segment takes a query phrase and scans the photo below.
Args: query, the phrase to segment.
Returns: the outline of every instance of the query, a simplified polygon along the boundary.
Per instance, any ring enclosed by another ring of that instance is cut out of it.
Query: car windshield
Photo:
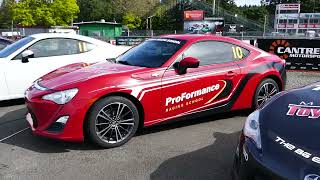
[[[0,52],[0,58],[4,58],[7,57],[13,53],[33,40],[35,39],[32,37],[26,37],[8,46],[2,50]]]
[[[150,39],[145,41],[136,47],[133,48],[121,56],[116,59],[116,63],[134,66],[146,67],[153,68],[160,67],[172,57],[185,43],[185,41],[178,40],[174,39]]]

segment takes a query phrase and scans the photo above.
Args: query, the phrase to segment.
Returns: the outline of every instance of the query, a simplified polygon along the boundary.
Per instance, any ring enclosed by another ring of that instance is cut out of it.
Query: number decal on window
[[[242,59],[243,57],[243,53],[241,48],[239,47],[232,47],[233,55],[235,59]]]

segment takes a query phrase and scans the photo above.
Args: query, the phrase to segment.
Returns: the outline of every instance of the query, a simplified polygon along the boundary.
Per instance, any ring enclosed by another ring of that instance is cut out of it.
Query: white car
[[[20,98],[24,97],[24,92],[36,79],[60,67],[70,64],[80,62],[90,63],[102,61],[109,59],[115,58],[129,49],[129,47],[115,46],[96,39],[73,34],[53,33],[46,33],[44,34],[37,34],[26,37],[8,46],[4,49],[0,51],[0,101],[5,100]]]

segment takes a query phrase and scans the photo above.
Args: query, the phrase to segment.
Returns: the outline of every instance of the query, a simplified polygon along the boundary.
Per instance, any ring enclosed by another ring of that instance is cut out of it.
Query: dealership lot
[[[88,144],[60,142],[32,136],[30,131],[24,118],[26,110],[22,100],[1,102],[0,111],[0,179],[114,179],[217,179],[230,179],[230,172],[232,168],[233,155],[236,147],[237,139],[246,117],[247,112],[240,112],[216,115],[216,116],[174,123],[148,128],[142,131],[128,143],[121,147],[112,149],[101,149],[95,146]],[[320,74],[316,73],[288,72],[287,90],[311,83],[319,80]]]

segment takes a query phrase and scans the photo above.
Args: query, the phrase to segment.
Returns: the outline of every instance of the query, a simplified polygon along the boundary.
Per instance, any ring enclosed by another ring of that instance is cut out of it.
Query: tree
[[[123,24],[124,24],[130,29],[136,29],[140,27],[141,23],[141,18],[133,13],[130,12],[126,14],[123,17]]]
[[[79,11],[79,7],[76,3],[76,0],[53,0],[52,2],[45,0],[22,0],[17,3],[13,4],[12,9],[12,17],[15,22],[20,25],[28,27],[33,26],[46,26],[44,27],[53,26],[68,26],[72,22],[74,18],[76,18]]]
[[[245,7],[240,7],[242,13],[244,17],[248,18],[249,19],[254,20],[259,23],[261,24],[265,23],[264,22],[265,15],[268,15],[268,11],[267,11],[266,7],[262,6],[243,6]]]
[[[3,0],[1,5],[0,8],[0,28],[8,28],[11,26],[12,16],[11,18],[12,13],[11,8],[12,6],[15,2],[15,0]]]
[[[79,6],[80,11],[79,15],[78,20],[83,21],[94,21],[98,20],[103,19],[103,18],[105,14],[105,10],[108,3],[106,3],[101,0],[78,0],[77,2]]]

